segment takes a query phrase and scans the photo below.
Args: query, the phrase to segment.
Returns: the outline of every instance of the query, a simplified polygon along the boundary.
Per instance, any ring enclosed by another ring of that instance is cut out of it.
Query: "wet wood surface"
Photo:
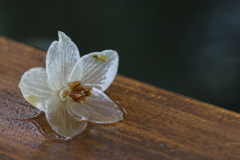
[[[112,124],[101,124],[89,123],[84,132],[68,140],[64,140],[63,137],[57,136],[52,130],[48,124],[43,113],[29,104],[24,100],[18,87],[19,80],[24,72],[33,67],[45,67],[45,61],[46,51],[41,50],[1,37],[0,38],[0,159],[54,159],[71,160],[82,159],[86,160],[93,159],[124,159],[128,160],[139,159],[154,159],[158,160],[167,159],[171,160],[175,159],[208,160],[216,159],[217,160],[240,159],[240,114],[233,112],[190,98],[174,93],[118,75],[112,85],[107,89],[106,94],[121,107],[125,109],[127,113],[122,121]]]

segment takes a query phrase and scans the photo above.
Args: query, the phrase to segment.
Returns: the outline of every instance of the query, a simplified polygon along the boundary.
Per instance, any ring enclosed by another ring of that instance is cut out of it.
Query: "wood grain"
[[[41,50],[19,43],[0,36],[0,145],[0,159],[66,159],[70,160],[81,159],[87,160],[92,159],[124,159],[128,160],[139,159],[191,159],[217,160],[240,159],[240,115],[236,113],[199,101],[186,97],[119,75],[118,75],[113,83],[105,93],[121,107],[127,111],[124,120],[117,123],[101,125],[102,124],[89,123],[85,131],[69,140],[63,140],[63,137],[57,136],[52,130],[48,124],[43,113],[26,102],[23,98],[17,86],[21,77],[24,72],[33,67],[45,67],[45,59],[46,51]]]

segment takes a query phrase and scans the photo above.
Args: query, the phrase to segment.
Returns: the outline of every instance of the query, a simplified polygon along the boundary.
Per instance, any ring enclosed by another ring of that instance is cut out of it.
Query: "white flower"
[[[46,58],[46,69],[42,68],[33,68],[24,73],[19,84],[19,87],[26,101],[45,112],[48,121],[54,131],[60,135],[67,137],[72,137],[82,132],[86,126],[88,121],[99,123],[110,123],[122,120],[123,114],[116,104],[103,93],[109,86],[115,78],[117,72],[119,59],[116,51],[111,50],[107,50],[100,52],[91,53],[80,58],[80,55],[77,47],[71,40],[71,39],[62,32],[58,32],[59,41],[53,41],[48,50]]]

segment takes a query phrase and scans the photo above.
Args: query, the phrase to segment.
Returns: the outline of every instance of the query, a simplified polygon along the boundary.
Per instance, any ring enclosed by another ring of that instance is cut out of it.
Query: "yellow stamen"
[[[74,82],[69,82],[68,85],[69,89],[71,90],[76,87],[80,85],[82,83],[79,81],[72,81]]]
[[[93,59],[94,58],[98,60],[102,60],[100,61],[106,62],[108,60],[106,55],[101,55],[101,57],[97,55],[93,55]]]
[[[86,96],[91,96],[92,94],[89,90],[86,94]]]
[[[62,93],[62,98],[66,98],[68,96],[69,92],[68,90],[64,90]]]
[[[76,81],[74,82],[70,82],[69,85],[69,87],[70,90],[68,96],[74,100],[76,102],[80,103],[84,103],[88,96],[90,96],[93,94],[89,91],[93,89],[94,88],[90,86],[86,86],[86,87],[82,85],[79,84],[81,84],[80,81]],[[75,83],[78,82],[80,83]],[[71,90],[70,87],[72,88]]]
[[[93,87],[92,86],[88,86],[88,89],[89,91],[93,89]]]

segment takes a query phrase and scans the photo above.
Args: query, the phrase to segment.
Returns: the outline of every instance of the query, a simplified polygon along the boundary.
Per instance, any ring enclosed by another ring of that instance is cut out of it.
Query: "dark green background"
[[[240,38],[240,1],[202,0],[187,0],[183,1],[177,0],[143,0],[87,0],[63,1],[25,0],[19,1],[15,0],[0,0],[0,34],[11,38],[46,50],[52,41],[57,39],[57,30],[65,32],[77,45],[82,55],[96,51],[101,51],[107,49],[112,49],[117,50],[120,56],[120,61],[119,74],[127,76],[153,85],[223,107],[240,112],[240,109]]]

